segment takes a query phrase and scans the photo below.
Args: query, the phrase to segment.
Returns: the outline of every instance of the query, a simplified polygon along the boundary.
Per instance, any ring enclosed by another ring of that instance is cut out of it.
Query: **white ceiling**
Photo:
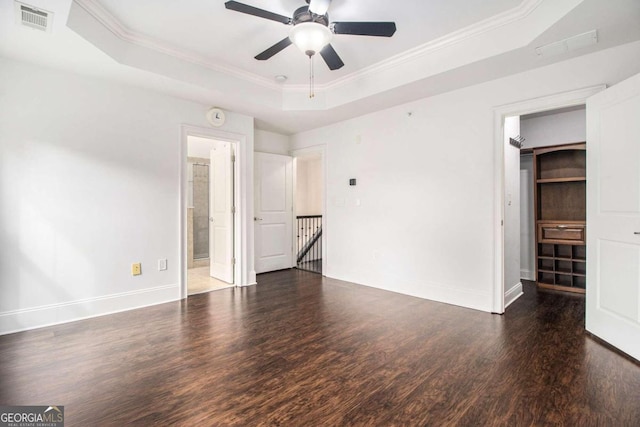
[[[287,75],[289,84],[306,84],[308,80],[307,58],[292,45],[267,61],[256,61],[254,56],[287,36],[291,26],[224,9],[224,0],[194,0],[179,2],[172,0],[98,0],[100,5],[128,29],[174,47],[200,55],[218,63],[228,65],[270,79],[277,75]],[[321,85],[354,72],[454,31],[490,17],[518,5],[522,0],[404,0],[400,2],[364,0],[334,0],[329,11],[330,21],[395,21],[399,31],[391,38],[336,35],[332,44],[346,64],[341,70],[331,71],[318,59],[315,75],[316,82]],[[295,9],[306,4],[303,0],[279,0],[273,1],[241,0],[246,4],[290,17]]]
[[[47,34],[14,24],[14,0],[0,0],[0,55],[42,65],[124,82],[253,116],[259,128],[287,133],[295,133],[395,105],[640,39],[640,0],[405,0],[398,2],[383,0],[334,0],[329,12],[331,20],[394,20],[399,28],[393,38],[336,36],[332,43],[346,64],[342,70],[330,72],[320,61],[316,63],[317,96],[312,101],[307,98],[307,59],[292,46],[267,61],[255,61],[253,56],[286,36],[289,26],[224,9],[223,0],[63,0],[25,0],[29,4],[55,12],[53,34]],[[599,42],[595,45],[552,57],[537,57],[534,48],[594,29],[598,31]],[[286,15],[302,4],[303,0],[276,0],[270,2],[247,0],[248,4]],[[275,83],[272,77],[283,73],[290,78],[285,85]]]

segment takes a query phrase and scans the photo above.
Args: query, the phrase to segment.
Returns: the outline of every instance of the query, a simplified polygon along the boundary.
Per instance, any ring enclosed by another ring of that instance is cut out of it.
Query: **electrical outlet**
[[[133,263],[131,267],[131,272],[133,276],[141,275],[141,263],[137,262],[139,263]]]
[[[163,271],[167,270],[167,259],[159,259],[158,262],[158,269],[159,271]]]

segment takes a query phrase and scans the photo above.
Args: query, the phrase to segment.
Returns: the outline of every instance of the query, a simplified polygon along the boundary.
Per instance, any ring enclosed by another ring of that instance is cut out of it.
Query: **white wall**
[[[179,242],[181,124],[206,127],[206,106],[131,87],[0,58],[0,334],[178,299],[180,295]],[[247,135],[247,185],[252,186],[253,118],[228,112],[224,130]],[[133,277],[129,272],[133,262],[142,262],[142,276]],[[160,258],[168,259],[168,271],[158,272],[157,263]],[[252,215],[253,199],[246,201]]]
[[[289,136],[259,129],[255,129],[255,145],[254,147],[255,151],[274,154],[289,155],[290,147],[290,138]]]
[[[521,121],[521,135],[525,138],[524,147],[529,148],[579,142],[584,142],[586,139],[586,109],[579,109],[577,110],[544,115],[530,118],[523,117]]]
[[[504,125],[504,199],[504,274],[505,306],[511,303],[522,294],[522,285],[520,281],[520,149],[510,144],[509,140],[520,134],[520,117],[506,117]]]
[[[494,226],[496,222],[494,182],[494,108],[515,102],[605,83],[614,83],[640,71],[640,43],[637,42],[418,101],[292,136],[292,149],[326,144],[327,178],[326,275],[389,290],[487,311],[491,311],[496,280],[494,272],[495,258]],[[348,185],[348,178],[358,178],[358,184],[355,188]]]
[[[296,215],[322,215],[322,196],[323,192],[322,163],[322,159],[319,157],[297,157],[296,162]]]

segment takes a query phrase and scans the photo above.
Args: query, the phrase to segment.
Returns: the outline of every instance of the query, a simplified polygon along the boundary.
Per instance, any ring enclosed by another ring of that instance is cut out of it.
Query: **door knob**
[[[210,222],[214,223],[212,222],[214,222],[214,218],[212,217],[209,218]]]
[[[254,221],[262,221],[263,219],[262,218],[254,217]]]
[[[634,232],[634,235],[640,235],[640,232]]]

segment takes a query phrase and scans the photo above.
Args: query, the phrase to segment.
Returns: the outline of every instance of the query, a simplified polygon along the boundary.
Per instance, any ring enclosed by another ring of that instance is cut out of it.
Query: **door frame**
[[[306,156],[312,154],[320,154],[321,158],[322,181],[323,185],[322,198],[322,234],[321,238],[322,254],[322,276],[326,276],[328,269],[328,261],[327,257],[328,249],[328,239],[327,200],[327,177],[326,144],[322,144],[300,149],[292,150],[288,153],[293,159],[293,212],[292,255],[292,260],[296,259],[295,249],[297,246],[296,238],[297,234],[296,219],[296,207],[297,175],[297,158]],[[298,264],[295,262],[293,268]]]
[[[586,104],[587,98],[605,89],[607,85],[598,85],[542,97],[499,106],[493,109],[494,113],[494,257],[495,261],[494,270],[494,281],[492,301],[492,313],[503,314],[505,310],[505,299],[504,268],[505,264],[504,241],[504,232],[505,174],[504,125],[506,117],[523,115]]]
[[[181,299],[188,298],[187,279],[187,196],[188,192],[187,159],[188,154],[187,147],[189,136],[218,140],[231,143],[235,159],[233,166],[233,198],[235,207],[233,231],[233,251],[236,262],[233,268],[234,276],[233,286],[242,286],[242,269],[247,260],[243,255],[243,235],[241,216],[245,209],[240,189],[242,188],[242,171],[245,167],[246,160],[243,156],[239,146],[247,143],[245,135],[201,127],[186,125],[182,125],[180,150],[179,223],[179,244],[180,252],[179,256],[180,286]]]

